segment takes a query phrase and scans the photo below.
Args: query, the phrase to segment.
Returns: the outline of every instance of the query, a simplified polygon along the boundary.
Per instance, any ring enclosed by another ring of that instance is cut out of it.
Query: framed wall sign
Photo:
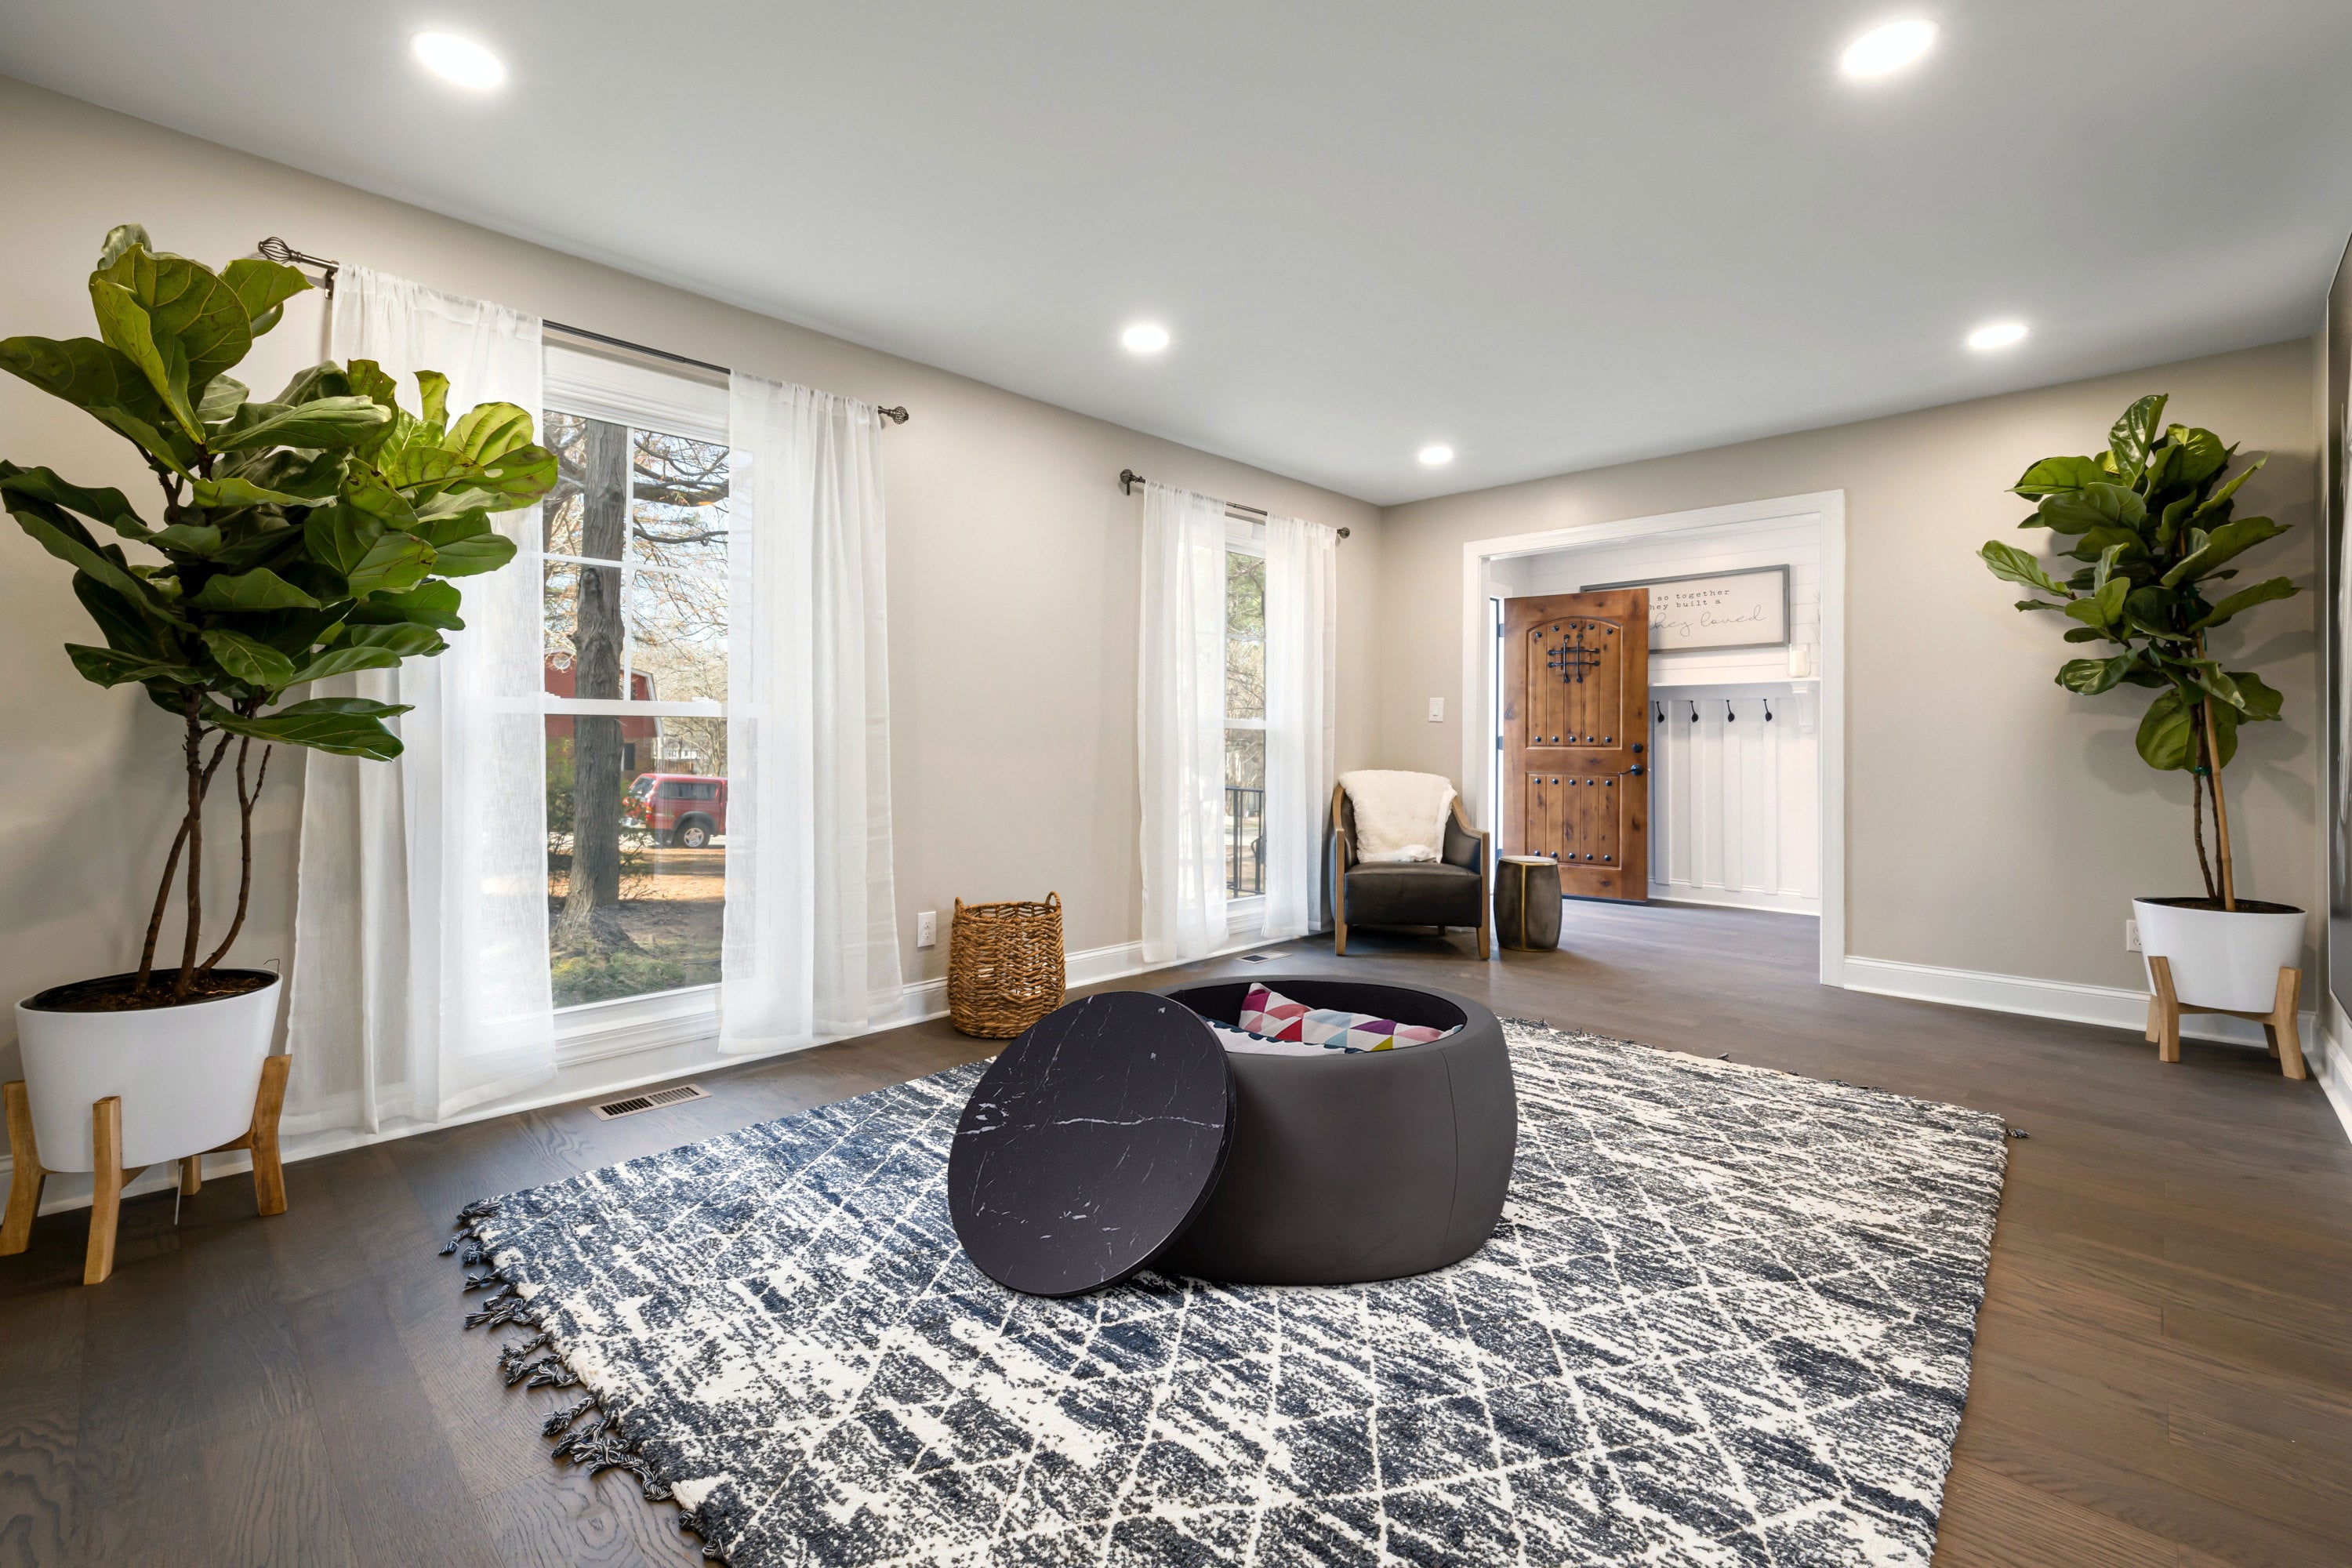
[[[1650,593],[1650,647],[1653,652],[1782,647],[1789,643],[1789,568],[1786,564],[1731,572],[1580,585],[1582,592],[1612,588],[1647,588]]]

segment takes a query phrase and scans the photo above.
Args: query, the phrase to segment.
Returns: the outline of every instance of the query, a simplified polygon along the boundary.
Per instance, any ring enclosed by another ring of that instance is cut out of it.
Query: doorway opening
[[[1483,714],[1486,724],[1465,726],[1463,774],[1474,819],[1493,833],[1497,853],[1572,854],[1553,842],[1581,828],[1571,770],[1602,764],[1563,750],[1529,750],[1551,740],[1528,729],[1535,716],[1560,706],[1548,680],[1571,679],[1576,660],[1538,658],[1545,631],[1644,589],[1650,623],[1646,699],[1624,702],[1630,748],[1604,788],[1633,787],[1645,814],[1646,845],[1628,840],[1624,876],[1591,884],[1615,899],[1731,906],[1819,919],[1822,982],[1843,984],[1843,495],[1833,491],[1470,542],[1464,545],[1465,712]]]

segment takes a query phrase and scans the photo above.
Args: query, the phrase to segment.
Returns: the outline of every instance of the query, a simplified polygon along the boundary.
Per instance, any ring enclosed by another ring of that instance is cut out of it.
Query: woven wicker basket
[[[953,916],[947,989],[950,1021],[959,1031],[979,1037],[1003,1038],[1016,1036],[1062,1004],[1066,984],[1062,908],[1057,893],[1050,892],[1045,902],[1017,901],[969,905],[957,899]]]

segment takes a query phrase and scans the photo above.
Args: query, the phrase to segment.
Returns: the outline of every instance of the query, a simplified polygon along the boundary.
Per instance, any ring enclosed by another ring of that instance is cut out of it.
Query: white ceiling
[[[2352,5],[2343,0],[1561,0],[1531,5],[1199,0],[1157,6],[1047,0],[968,4],[415,0],[364,5],[282,0],[80,0],[0,13],[0,70],[212,140],[1381,503],[1881,414],[2307,333],[2352,218]],[[1907,15],[1939,23],[1939,48],[1907,74],[1861,86],[1838,75],[1836,55],[1864,26]],[[425,26],[468,33],[504,56],[509,85],[473,98],[417,68],[406,40]],[[2032,321],[2024,346],[1990,356],[1962,347],[1967,329],[2001,315]],[[1175,345],[1151,362],[1123,353],[1116,333],[1138,318],[1164,322]],[[1412,454],[1433,440],[1459,449],[1450,468],[1423,469]]]

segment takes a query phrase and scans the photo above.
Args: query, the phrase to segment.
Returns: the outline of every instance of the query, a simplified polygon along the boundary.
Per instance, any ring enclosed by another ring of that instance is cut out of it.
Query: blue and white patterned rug
[[[632,1470],[733,1568],[901,1564],[1425,1564],[1927,1565],[1957,1426],[2005,1163],[2004,1125],[1991,1114],[1515,1022],[1508,1025],[1522,1115],[1516,1173],[1503,1223],[1481,1253],[1437,1274],[1354,1288],[1230,1288],[1150,1274],[1095,1297],[1050,1301],[1009,1294],[972,1268],[953,1240],[943,1188],[949,1142],[977,1065],[467,1208],[459,1242],[489,1298],[467,1321],[538,1330],[502,1358],[509,1381],[587,1391],[546,1425],[562,1458]]]

